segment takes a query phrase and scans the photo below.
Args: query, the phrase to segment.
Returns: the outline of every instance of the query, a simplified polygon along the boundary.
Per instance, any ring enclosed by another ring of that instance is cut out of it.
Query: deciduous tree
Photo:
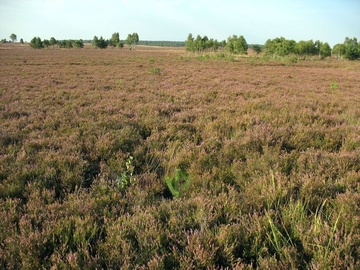
[[[111,38],[110,39],[110,46],[115,47],[117,46],[120,47],[120,37],[118,32],[114,33],[113,33]]]
[[[226,47],[229,52],[235,54],[247,54],[248,46],[248,45],[245,38],[242,36],[237,37],[237,35],[232,35],[234,36],[230,36],[227,41]]]
[[[331,51],[332,53],[330,45],[326,42],[325,43],[321,43],[320,48],[319,54],[321,58],[323,58],[331,56]]]
[[[128,34],[128,36],[126,40],[126,44],[128,44],[129,45],[131,50],[135,50],[135,47],[136,45],[139,41],[139,37],[137,33],[132,33],[134,34]]]
[[[349,39],[351,38],[346,37],[344,43],[345,49],[344,58],[351,60],[355,60],[360,58],[359,44],[358,43],[357,38]]]
[[[333,55],[340,59],[344,58],[350,60],[355,60],[360,58],[360,43],[358,43],[357,38],[349,39],[351,38],[346,37],[344,43],[337,44],[333,47],[332,54]]]
[[[292,40],[288,40],[283,37],[279,37],[281,38],[269,39],[267,40],[264,46],[264,50],[266,51],[266,54],[272,54],[275,59],[275,56],[282,56],[280,57],[286,56],[292,53],[296,53],[296,45],[297,45],[296,41]]]
[[[12,42],[16,42],[17,40],[17,35],[13,33],[10,35],[10,38]]]
[[[190,52],[194,52],[195,51],[194,46],[194,39],[191,33],[189,33],[187,40],[185,42],[185,47],[186,51]]]

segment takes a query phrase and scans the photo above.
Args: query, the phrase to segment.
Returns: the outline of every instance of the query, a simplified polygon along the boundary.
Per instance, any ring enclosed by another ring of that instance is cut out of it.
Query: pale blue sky
[[[185,41],[189,33],[216,39],[220,41],[234,34],[244,36],[249,44],[264,44],[266,40],[282,36],[288,39],[301,40],[320,40],[328,43],[332,46],[343,42],[346,36],[360,38],[360,0],[221,0],[150,0],[144,1],[134,0],[18,0],[0,0],[0,39],[5,38],[9,41],[9,36],[13,33],[29,42],[35,35],[43,39],[49,39],[53,36],[57,39],[92,39],[95,35],[99,37],[110,38],[112,33],[119,32],[121,40],[126,38],[127,34],[137,32],[141,40],[160,40]]]

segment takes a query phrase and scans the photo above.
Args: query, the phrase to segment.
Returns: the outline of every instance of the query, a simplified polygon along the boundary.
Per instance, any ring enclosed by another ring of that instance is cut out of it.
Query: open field
[[[34,50],[22,47],[0,47],[0,268],[7,269],[223,269],[355,269],[360,267],[360,63],[335,60],[292,62],[269,61],[250,57],[228,61],[220,57],[205,57],[201,60],[179,48],[172,49],[140,47],[135,51],[115,49],[64,49]],[[176,170],[188,173],[176,183]]]

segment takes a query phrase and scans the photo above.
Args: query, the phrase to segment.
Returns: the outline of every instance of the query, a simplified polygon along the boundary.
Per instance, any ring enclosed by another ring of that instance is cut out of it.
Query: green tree
[[[50,41],[46,39],[44,39],[43,42],[43,46],[44,48],[48,48],[50,45]]]
[[[71,40],[66,40],[65,43],[65,48],[69,48],[67,49],[73,48],[73,41]]]
[[[20,41],[21,44],[24,44],[23,38],[21,38]]]
[[[101,36],[98,41],[98,47],[102,49],[103,49],[107,48],[108,44],[106,40],[104,40],[102,36]]]
[[[356,60],[360,58],[360,54],[359,45],[357,39],[358,38],[349,39],[351,38],[346,37],[344,43],[345,49],[344,58],[350,60]]]
[[[333,55],[337,58],[341,60],[342,59],[343,59],[345,52],[345,45],[343,44],[338,44],[334,45],[334,46],[332,50],[332,55]]]
[[[98,44],[99,40],[97,36],[94,36],[93,40],[92,41],[92,46],[96,48],[98,47]]]
[[[237,37],[237,35],[233,35],[228,38],[226,45],[227,50],[231,53],[236,54],[247,54],[248,46],[248,45],[245,38],[242,36]]]
[[[196,39],[194,41],[194,48],[195,52],[200,53],[204,50],[205,46],[205,42],[203,38],[199,35],[197,35]]]
[[[211,39],[207,40],[205,44],[205,49],[209,51],[216,52],[218,49],[218,41],[213,39],[212,37]]]
[[[96,37],[98,36],[94,36],[94,38],[92,42],[92,45],[96,48],[104,49],[108,46],[108,42],[105,40],[104,40],[102,36],[99,38]]]
[[[43,44],[41,38],[39,37],[34,37],[30,42],[30,44],[29,44],[32,48],[39,49],[43,48]]]
[[[236,44],[236,48],[239,54],[247,54],[248,46],[246,39],[245,40],[244,36],[240,36],[237,41]]]
[[[332,56],[331,55],[331,51],[332,53],[330,45],[326,42],[325,43],[321,43],[320,48],[319,54],[322,59],[326,57]]]
[[[16,42],[17,40],[17,35],[13,33],[10,35],[10,38],[12,42]]]
[[[217,51],[219,47],[219,43],[217,39],[215,39],[212,46],[212,51],[216,52]]]
[[[131,50],[135,50],[135,46],[139,41],[139,37],[137,33],[132,33],[134,34],[128,34],[128,36],[126,40],[126,44],[128,44],[129,45]]]
[[[226,49],[231,53],[235,53],[235,42],[237,39],[237,35],[235,35],[231,36],[233,37],[229,36],[226,43]]]
[[[75,40],[73,43],[74,47],[79,48],[83,48],[84,47],[83,40],[81,39],[79,40]]]
[[[185,47],[186,51],[190,52],[194,52],[195,51],[194,44],[194,39],[191,33],[189,33],[187,40],[185,42]]]
[[[50,40],[50,46],[54,47],[53,48],[54,50],[55,45],[59,44],[58,43],[58,41],[53,37],[51,37]]]
[[[67,43],[66,40],[62,40],[58,42],[59,47],[62,48],[66,48]]]
[[[299,41],[296,45],[296,46],[295,50],[298,56],[298,58],[303,57],[305,57],[307,50],[307,45],[306,41]]]
[[[1,39],[1,43],[3,43],[3,44],[7,42],[7,40],[5,39]]]
[[[118,32],[114,33],[113,33],[109,43],[110,43],[110,46],[115,47],[117,46],[120,47],[120,37]]]
[[[322,43],[320,41],[316,41],[314,44],[313,40],[310,40],[306,41],[300,41],[297,43],[295,43],[294,50],[293,52],[297,54],[299,58],[301,58],[299,57],[305,58],[306,56],[319,55],[320,51],[320,47]]]
[[[292,40],[288,40],[283,37],[280,38],[270,39],[269,38],[266,42],[264,46],[264,50],[266,51],[266,54],[272,54],[274,59],[276,55],[277,56],[282,56],[280,57],[286,56],[292,53],[296,53],[297,49],[296,48],[297,44],[296,41]]]
[[[257,55],[259,55],[261,53],[262,49],[262,47],[261,46],[256,44],[257,45],[253,45],[252,48]]]

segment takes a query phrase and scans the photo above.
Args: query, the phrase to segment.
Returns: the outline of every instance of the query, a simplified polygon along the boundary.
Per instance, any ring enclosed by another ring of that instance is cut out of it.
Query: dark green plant
[[[41,37],[35,37],[30,41],[30,45],[32,48],[39,49],[43,48],[43,43],[41,39],[39,38]]]
[[[165,181],[167,186],[173,197],[174,197],[178,198],[185,190],[189,185],[191,181],[190,177],[186,171],[182,169],[177,169],[174,174],[173,178],[167,177],[166,177]]]
[[[150,70],[151,74],[161,74],[159,73],[163,70],[162,69],[158,67],[155,67]]]

